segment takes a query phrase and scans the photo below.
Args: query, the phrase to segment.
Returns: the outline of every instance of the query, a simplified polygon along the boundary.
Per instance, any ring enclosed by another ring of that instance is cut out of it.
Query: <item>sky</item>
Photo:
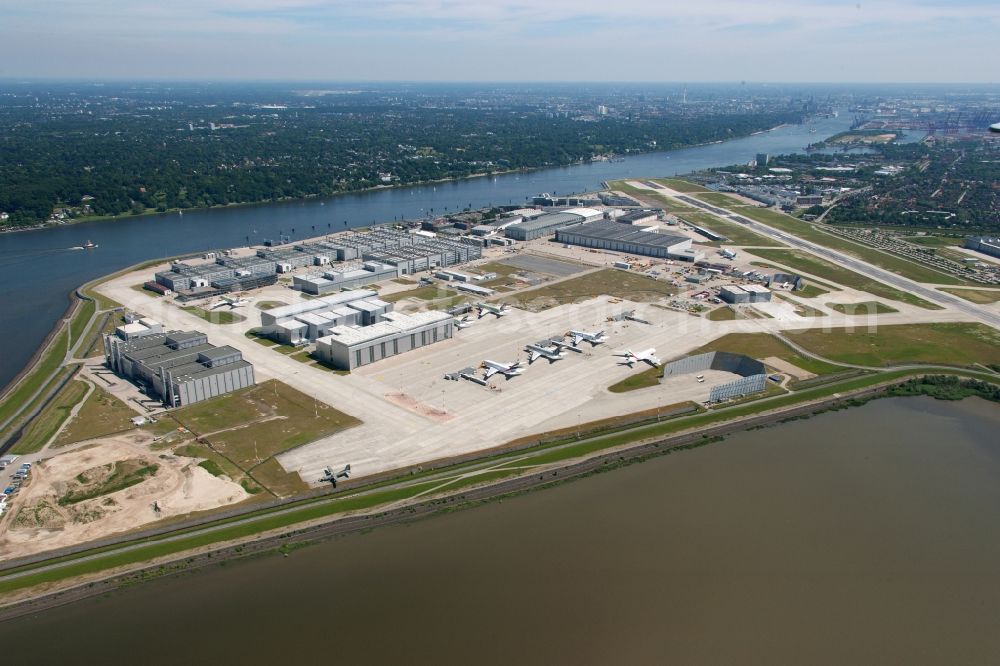
[[[872,0],[860,3],[831,0],[493,0],[480,2],[451,0],[63,0],[0,0],[0,78],[340,81],[758,81],[781,82],[1000,82],[1000,0]]]

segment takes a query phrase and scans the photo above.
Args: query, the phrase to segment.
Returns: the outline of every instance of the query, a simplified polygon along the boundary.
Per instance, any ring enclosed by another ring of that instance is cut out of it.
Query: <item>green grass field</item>
[[[867,301],[865,302],[845,304],[839,303],[827,303],[826,305],[835,311],[850,315],[856,315],[883,314],[899,312],[899,311],[887,305],[877,301]]]
[[[55,447],[123,431],[132,427],[130,420],[136,414],[117,398],[97,386],[83,405],[75,418],[69,423],[56,440]]]
[[[66,421],[73,407],[83,400],[87,387],[85,383],[72,379],[67,385],[28,426],[14,448],[16,452],[22,454],[35,452],[41,449]]]
[[[774,247],[784,247],[779,243],[752,231],[740,224],[723,219],[705,212],[695,212],[693,213],[683,213],[678,216],[690,224],[705,228],[727,237],[731,243],[741,246]]]
[[[737,315],[737,312],[731,307],[727,306],[723,306],[713,310],[707,315],[707,319],[714,321],[730,321],[743,318]]]
[[[387,302],[395,303],[401,300],[408,298],[427,301],[442,298],[449,298],[453,297],[458,293],[453,290],[442,287],[438,285],[428,285],[384,295],[380,295],[381,299]]]
[[[228,310],[219,309],[210,311],[196,306],[183,306],[181,309],[189,313],[193,314],[210,323],[223,325],[241,322],[246,320],[246,317],[238,313]]]
[[[844,370],[843,367],[801,355],[779,339],[768,333],[731,333],[702,346],[691,354],[713,351],[725,351],[744,354],[753,358],[760,360],[770,357],[779,358],[808,372],[818,375],[830,374]]]
[[[28,403],[31,395],[44,386],[49,384],[50,377],[59,367],[62,363],[67,346],[67,334],[65,330],[56,336],[53,342],[43,353],[36,367],[13,389],[7,393],[0,404],[0,423],[15,414],[17,410]]]
[[[934,323],[879,326],[870,331],[865,327],[825,330],[789,331],[785,334],[796,343],[814,353],[834,361],[876,367],[915,363],[951,365],[968,367],[977,364],[1000,364],[1000,331],[981,324],[961,323]]]
[[[692,193],[710,192],[712,191],[704,187],[684,180],[673,178],[656,178],[651,180],[656,183],[660,184],[679,192]]]
[[[804,298],[813,298],[830,293],[830,290],[822,288],[812,283],[807,282],[803,288],[794,292],[795,294]]]
[[[824,280],[869,293],[878,297],[907,303],[928,309],[941,309],[940,307],[925,300],[866,277],[860,274],[799,250],[769,249],[745,250],[751,254],[787,266],[793,270],[804,272]]]
[[[287,305],[288,304],[282,301],[272,300],[268,300],[266,301],[261,301],[255,304],[255,307],[260,310],[265,311],[280,307]]]
[[[647,276],[614,269],[604,269],[577,277],[515,294],[505,295],[502,300],[514,306],[533,311],[538,311],[563,304],[576,302],[603,295],[627,299],[639,302],[648,302],[657,300],[676,293],[676,288],[665,282],[656,280]]]
[[[316,400],[281,382],[271,380],[258,385],[231,393],[212,400],[179,409],[171,413],[172,418],[186,428],[208,440],[212,448],[245,470],[277,454],[359,424],[357,419]]]
[[[734,209],[737,213],[812,242],[850,255],[863,260],[871,264],[918,282],[937,284],[962,285],[967,283],[963,280],[902,258],[822,231],[811,224],[771,209],[748,207]]]
[[[720,192],[699,192],[693,194],[694,197],[705,202],[716,206],[729,208],[737,206],[743,206],[747,205],[745,202],[734,197]]]
[[[1000,291],[968,289],[948,288],[942,288],[941,290],[976,304],[991,304],[1000,300]]]
[[[608,390],[613,393],[621,393],[657,385],[662,374],[662,368],[658,367],[649,367],[639,372],[634,372],[624,379],[608,387]]]

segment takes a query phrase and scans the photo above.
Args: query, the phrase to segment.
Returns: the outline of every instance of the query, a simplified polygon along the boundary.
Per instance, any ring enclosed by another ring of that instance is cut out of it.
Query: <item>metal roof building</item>
[[[367,327],[338,326],[332,329],[328,335],[316,340],[316,355],[324,362],[336,368],[349,370],[453,337],[454,320],[451,314],[438,311],[425,311],[412,314],[393,312],[384,314],[384,320]]]
[[[510,226],[505,229],[505,235],[509,238],[522,241],[531,240],[555,233],[558,229],[568,226],[603,217],[603,213],[594,209],[584,208],[573,208],[558,212],[548,213]]]
[[[692,239],[678,235],[657,233],[633,226],[607,221],[600,221],[561,229],[556,232],[556,238],[559,242],[587,247],[646,256],[695,261],[698,254],[692,249]]]

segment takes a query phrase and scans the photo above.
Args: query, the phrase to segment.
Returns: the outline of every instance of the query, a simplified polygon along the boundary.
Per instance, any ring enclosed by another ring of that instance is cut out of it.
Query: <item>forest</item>
[[[620,154],[670,149],[745,135],[783,123],[801,121],[802,111],[798,106],[751,112],[728,109],[700,115],[666,112],[595,117],[561,110],[565,105],[495,103],[470,106],[457,99],[375,95],[283,98],[271,105],[272,92],[255,98],[252,91],[230,96],[189,93],[124,95],[65,93],[31,97],[21,94],[0,94],[0,210],[4,225],[21,226],[85,216],[107,216],[320,196],[380,186],[407,184],[516,169],[567,165],[607,153]]]

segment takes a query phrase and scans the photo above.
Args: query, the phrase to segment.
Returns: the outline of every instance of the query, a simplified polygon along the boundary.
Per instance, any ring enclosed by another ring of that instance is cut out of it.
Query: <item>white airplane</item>
[[[504,363],[488,360],[484,360],[481,365],[484,370],[484,379],[488,379],[497,373],[502,374],[508,379],[518,375],[523,374],[524,370],[521,366],[521,362],[519,360],[512,363]]]
[[[593,346],[606,342],[607,338],[603,330],[595,332],[591,332],[571,330],[567,335],[573,338],[572,346],[577,346],[582,341],[587,341]]]
[[[331,467],[326,467],[324,470],[324,476],[318,481],[323,482],[330,482],[334,488],[337,486],[338,479],[346,479],[350,477],[351,471],[351,465],[347,464],[343,469],[335,473]]]
[[[221,295],[221,301],[220,301],[210,306],[210,309],[214,309],[225,306],[229,306],[231,309],[249,304],[249,300],[234,296]]]
[[[725,258],[731,260],[736,258],[737,252],[733,250],[722,248],[719,253]]]
[[[509,311],[507,304],[503,303],[496,305],[483,302],[479,302],[474,305],[478,310],[478,318],[481,318],[487,314],[492,314],[498,317],[506,315]]]
[[[638,362],[645,362],[655,367],[661,364],[660,359],[655,356],[655,348],[650,348],[634,354],[630,349],[623,352],[616,353],[613,355],[625,358],[620,364],[631,367]]]
[[[532,344],[527,344],[524,349],[529,353],[529,365],[540,358],[545,358],[551,363],[566,357],[566,352],[555,346],[549,347]]]
[[[471,325],[474,321],[467,315],[460,319],[456,318],[453,321],[455,327],[459,329],[464,329]]]

